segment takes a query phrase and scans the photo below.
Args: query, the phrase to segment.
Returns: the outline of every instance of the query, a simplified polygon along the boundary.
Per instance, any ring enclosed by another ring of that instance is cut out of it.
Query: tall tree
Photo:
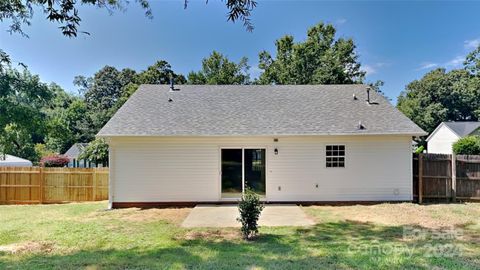
[[[398,98],[397,107],[403,113],[426,131],[430,133],[443,121],[477,121],[480,116],[480,81],[476,75],[477,70],[472,70],[466,65],[464,69],[459,69],[447,71],[443,68],[436,69],[424,75],[420,80],[416,80],[408,84],[405,89]]]
[[[46,109],[48,104],[52,101],[54,94],[52,90],[45,84],[41,82],[38,76],[33,75],[26,69],[20,71],[9,68],[0,72],[0,152],[16,155],[33,160],[39,158],[35,155],[34,144],[43,142],[46,125]]]
[[[150,66],[145,70],[139,73],[135,80],[131,82],[139,84],[170,84],[170,79],[174,79],[176,83],[181,84],[185,84],[186,80],[184,76],[180,74],[176,74],[172,69],[170,64],[166,61],[160,60]]]
[[[213,51],[209,57],[202,60],[202,69],[197,72],[190,72],[188,75],[188,83],[193,84],[209,84],[214,85],[243,84],[248,84],[250,80],[248,71],[250,67],[248,65],[248,60],[245,56],[237,63],[231,61],[225,56],[219,52]]]
[[[80,127],[76,129],[84,131],[83,136],[76,138],[81,139],[81,142],[87,142],[93,138],[95,134],[99,131],[128,98],[134,93],[140,84],[168,84],[171,78],[175,79],[177,83],[181,84],[187,82],[183,75],[175,73],[168,62],[163,60],[159,60],[145,70],[140,72],[127,68],[120,71],[114,67],[106,66],[95,73],[93,77],[77,76],[74,80],[74,84],[79,87],[79,93],[84,94],[87,117],[88,121],[79,119],[77,123]],[[76,103],[76,109],[80,109]],[[88,138],[88,141],[83,141]]]
[[[263,84],[340,84],[361,83],[366,73],[361,71],[358,56],[355,51],[356,47],[352,39],[335,38],[336,29],[330,24],[319,23],[308,30],[307,35],[307,39],[303,42],[294,42],[293,36],[287,35],[277,40],[276,45],[277,50],[276,57],[272,57],[270,53],[266,51],[262,51],[259,55],[259,67],[263,72],[256,83]]]

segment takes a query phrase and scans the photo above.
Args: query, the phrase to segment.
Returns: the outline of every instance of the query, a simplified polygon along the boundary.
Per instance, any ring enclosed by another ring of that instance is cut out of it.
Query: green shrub
[[[244,239],[249,240],[258,234],[258,225],[257,223],[262,210],[263,210],[264,206],[260,201],[259,196],[250,189],[246,188],[244,193],[238,206],[240,217],[236,219],[242,223],[241,231]]]
[[[453,144],[453,152],[458,155],[480,155],[480,136],[468,136],[463,138],[462,138]]]
[[[96,164],[101,164],[104,166],[108,165],[109,155],[109,147],[106,143],[104,139],[95,139],[94,141],[90,142],[80,155],[78,159],[85,159]]]

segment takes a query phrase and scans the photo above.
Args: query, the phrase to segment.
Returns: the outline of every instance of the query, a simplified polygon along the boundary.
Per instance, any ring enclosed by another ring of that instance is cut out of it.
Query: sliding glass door
[[[221,174],[222,198],[240,198],[242,193],[247,186],[259,195],[265,195],[266,191],[266,150],[263,148],[237,148],[233,149],[221,149]]]
[[[240,197],[243,191],[243,179],[242,170],[243,166],[242,163],[243,157],[242,149],[221,149],[221,171],[222,193],[222,198],[235,198]]]
[[[265,149],[244,149],[244,179],[245,177],[244,185],[250,188],[256,193],[260,195],[265,195],[266,188],[265,187],[266,177],[265,172],[266,166],[266,160],[265,156],[266,152]]]

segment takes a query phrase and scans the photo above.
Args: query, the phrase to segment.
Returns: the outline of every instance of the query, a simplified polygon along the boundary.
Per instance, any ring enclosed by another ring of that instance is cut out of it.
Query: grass
[[[349,269],[432,269],[480,269],[480,204],[445,204],[441,205],[385,204],[366,206],[318,206],[304,207],[304,211],[318,224],[311,227],[261,227],[259,238],[252,242],[242,241],[238,229],[185,229],[178,226],[191,209],[128,209],[105,211],[106,202],[58,205],[0,206],[0,269],[219,269],[303,269],[326,268]],[[430,232],[427,238],[403,237],[405,225]],[[433,233],[453,228],[463,234],[452,239],[441,239]]]

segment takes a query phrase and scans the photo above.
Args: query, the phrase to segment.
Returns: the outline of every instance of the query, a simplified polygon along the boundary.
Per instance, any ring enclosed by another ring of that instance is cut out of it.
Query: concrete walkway
[[[237,205],[197,205],[182,223],[182,227],[240,227],[240,223],[236,219],[239,215]],[[301,208],[296,205],[266,205],[260,217],[259,222],[259,226],[307,226],[314,225],[314,222],[308,218]]]

